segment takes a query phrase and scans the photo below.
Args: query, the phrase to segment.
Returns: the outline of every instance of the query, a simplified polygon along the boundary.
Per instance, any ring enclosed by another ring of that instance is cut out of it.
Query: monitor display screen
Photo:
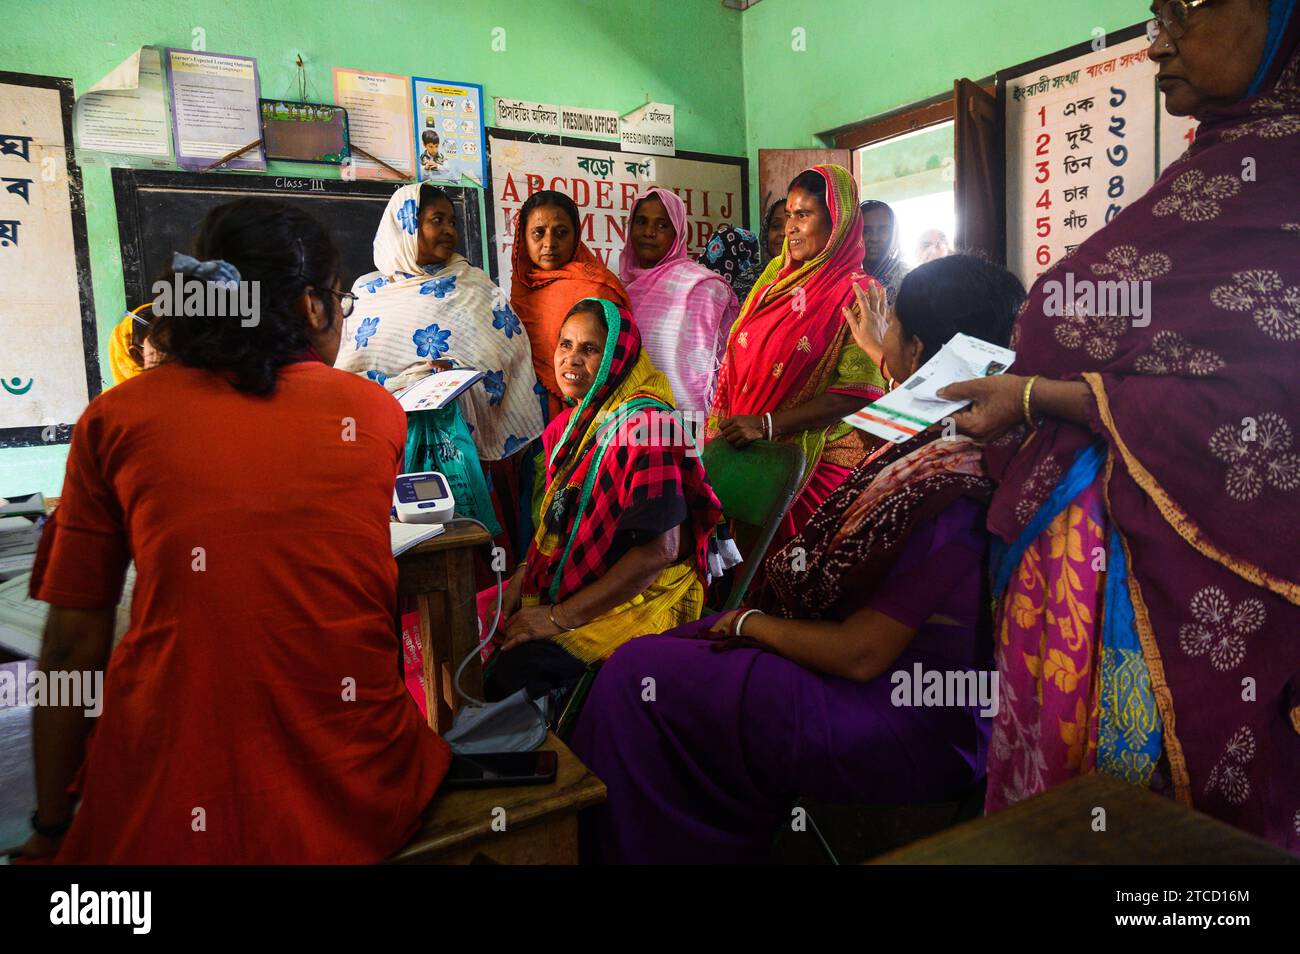
[[[437,499],[446,496],[440,480],[435,477],[412,482],[416,499],[423,501]]]

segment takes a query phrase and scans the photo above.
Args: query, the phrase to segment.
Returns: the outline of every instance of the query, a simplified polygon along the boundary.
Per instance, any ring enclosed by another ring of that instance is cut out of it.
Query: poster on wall
[[[530,194],[549,188],[570,195],[582,214],[581,239],[604,263],[617,273],[619,253],[625,244],[628,218],[637,193],[654,184],[673,191],[682,198],[687,208],[688,248],[692,256],[702,251],[714,229],[724,223],[743,225],[749,222],[748,159],[680,151],[674,157],[654,157],[622,152],[616,144],[592,140],[532,136],[498,129],[487,130],[491,171],[488,214],[494,278],[503,289],[510,289],[511,258],[518,212]]]
[[[1006,118],[1007,265],[1027,286],[1148,190],[1164,168],[1186,150],[1196,123],[1166,115],[1155,82],[1155,66],[1148,57],[1149,42],[1141,25],[1113,34],[1101,50],[1086,44],[998,73],[998,87]]]
[[[81,177],[71,157],[73,96],[71,79],[0,72],[0,289],[0,326],[6,330],[0,354],[0,446],[11,447],[66,441],[73,423],[100,389],[96,336]]]
[[[260,140],[262,136],[259,109],[259,88],[256,60],[250,57],[167,48],[164,57],[172,107],[172,117],[177,164],[187,169],[202,169]],[[222,168],[228,170],[264,170],[266,166],[263,148],[255,147],[223,163]]]
[[[335,68],[333,72],[334,102],[348,111],[348,119],[350,143],[410,178],[414,178],[413,167],[411,88],[409,77],[389,74]],[[397,179],[395,174],[367,157],[354,153],[351,166],[359,179]]]
[[[484,153],[483,92],[481,85],[413,77],[411,81],[415,122],[415,141],[417,174],[422,181],[460,183],[462,175],[481,185],[486,179],[486,162]]]
[[[171,139],[160,49],[150,46],[139,48],[122,63],[77,99],[74,109],[74,132],[79,161],[84,164],[91,158],[117,165],[128,164],[170,166],[172,161]]]

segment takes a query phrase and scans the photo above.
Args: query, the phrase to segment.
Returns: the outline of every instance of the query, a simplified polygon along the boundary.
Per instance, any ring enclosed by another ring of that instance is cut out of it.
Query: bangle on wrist
[[[571,632],[575,631],[576,627],[569,627],[556,619],[556,610],[560,604],[551,604],[548,613],[548,618],[553,625],[565,632]]]
[[[1026,382],[1023,389],[1022,398],[1022,412],[1025,423],[1032,429],[1036,429],[1037,425],[1033,418],[1031,411],[1031,398],[1034,385],[1038,379],[1040,375],[1033,375]]]
[[[750,615],[762,612],[757,609],[750,609],[739,613],[735,618],[732,625],[731,636],[739,636],[743,635],[742,627],[744,622]]]
[[[43,824],[39,822],[39,811],[33,811],[30,817],[30,827],[37,833],[49,839],[59,839],[67,832],[71,825],[75,814],[70,810],[64,821],[56,824]]]

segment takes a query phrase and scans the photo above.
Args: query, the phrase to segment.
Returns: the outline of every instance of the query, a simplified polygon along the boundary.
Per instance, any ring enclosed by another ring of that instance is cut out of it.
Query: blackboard
[[[356,278],[373,270],[373,238],[388,200],[400,183],[221,173],[168,172],[114,168],[113,177],[127,305],[131,308],[150,299],[152,285],[169,266],[173,252],[191,253],[194,235],[209,209],[240,197],[261,196],[278,199],[314,215],[329,231],[342,256],[341,288],[349,289]],[[478,190],[471,187],[444,186],[455,207],[459,239],[457,250],[473,265],[483,267]]]

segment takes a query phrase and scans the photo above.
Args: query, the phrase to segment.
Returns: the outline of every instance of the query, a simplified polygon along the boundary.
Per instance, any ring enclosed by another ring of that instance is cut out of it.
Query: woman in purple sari
[[[1300,460],[1294,440],[1300,425],[1300,82],[1300,20],[1294,0],[1223,0],[1211,3],[1158,2],[1150,50],[1170,112],[1201,120],[1195,142],[1141,198],[1038,280],[1012,335],[1017,374],[954,385],[944,395],[975,400],[956,420],[963,431],[987,443],[990,471],[999,483],[988,520],[1002,550],[994,561],[1001,704],[991,743],[987,808],[997,810],[1081,774],[1100,771],[1167,794],[1293,851],[1300,850],[1300,607]],[[1095,292],[1103,281],[1148,304],[1144,314],[1103,304]],[[1063,286],[1081,296],[1059,307]]]
[[[755,610],[723,613],[657,636],[639,637],[618,650],[601,669],[575,730],[573,750],[607,784],[608,801],[582,817],[583,858],[593,862],[740,863],[765,860],[776,825],[791,818],[791,802],[800,795],[838,801],[887,803],[959,797],[983,776],[990,714],[997,701],[991,682],[991,632],[986,585],[986,505],[994,488],[984,471],[981,448],[964,437],[929,430],[901,445],[887,445],[859,466],[817,510],[801,533],[766,561],[770,615]],[[1012,275],[975,257],[954,256],[918,268],[905,279],[885,336],[884,355],[897,378],[905,377],[959,331],[1004,345],[1025,290]]]

